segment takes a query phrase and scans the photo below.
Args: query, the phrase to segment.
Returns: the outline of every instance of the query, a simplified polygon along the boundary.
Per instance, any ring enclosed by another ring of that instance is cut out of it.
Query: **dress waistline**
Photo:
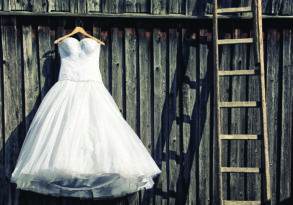
[[[103,82],[99,80],[92,79],[78,80],[74,79],[60,78],[62,79],[58,79],[58,81],[65,81],[80,82],[92,82],[103,83]]]

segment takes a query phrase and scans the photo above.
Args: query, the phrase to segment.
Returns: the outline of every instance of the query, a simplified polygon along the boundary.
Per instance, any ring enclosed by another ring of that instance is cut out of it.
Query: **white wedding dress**
[[[90,38],[85,38],[79,41],[73,37],[68,37],[57,47],[61,57],[61,65],[58,80],[51,88],[42,101],[31,123],[22,147],[14,170],[10,178],[11,182],[16,183],[17,188],[55,196],[62,196],[88,198],[109,198],[122,196],[139,190],[152,188],[154,184],[153,178],[161,173],[161,171],[137,135],[125,120],[111,95],[103,84],[99,67],[100,44]]]

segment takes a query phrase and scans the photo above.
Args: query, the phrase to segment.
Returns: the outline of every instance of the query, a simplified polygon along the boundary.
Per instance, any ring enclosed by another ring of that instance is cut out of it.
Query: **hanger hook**
[[[75,26],[78,26],[83,27],[84,24],[80,17],[77,17],[75,20]]]

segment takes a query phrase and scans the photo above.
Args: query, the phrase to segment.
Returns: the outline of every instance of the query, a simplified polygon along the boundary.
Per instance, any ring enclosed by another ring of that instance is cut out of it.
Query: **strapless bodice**
[[[86,81],[97,81],[102,82],[101,74],[100,73],[99,66],[100,44],[94,40],[90,38],[84,38],[80,41],[77,39],[72,37],[68,37],[59,44],[58,49],[60,55],[61,61],[60,71],[59,73],[58,80]]]

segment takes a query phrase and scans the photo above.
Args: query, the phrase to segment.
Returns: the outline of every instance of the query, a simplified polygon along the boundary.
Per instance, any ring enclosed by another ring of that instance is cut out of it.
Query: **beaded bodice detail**
[[[84,81],[97,81],[102,82],[101,74],[99,68],[99,57],[100,53],[101,45],[93,39],[89,38],[84,38],[80,41],[77,39],[72,37],[68,37],[59,44],[58,49],[60,55],[61,61],[60,71],[59,73],[58,80]]]

